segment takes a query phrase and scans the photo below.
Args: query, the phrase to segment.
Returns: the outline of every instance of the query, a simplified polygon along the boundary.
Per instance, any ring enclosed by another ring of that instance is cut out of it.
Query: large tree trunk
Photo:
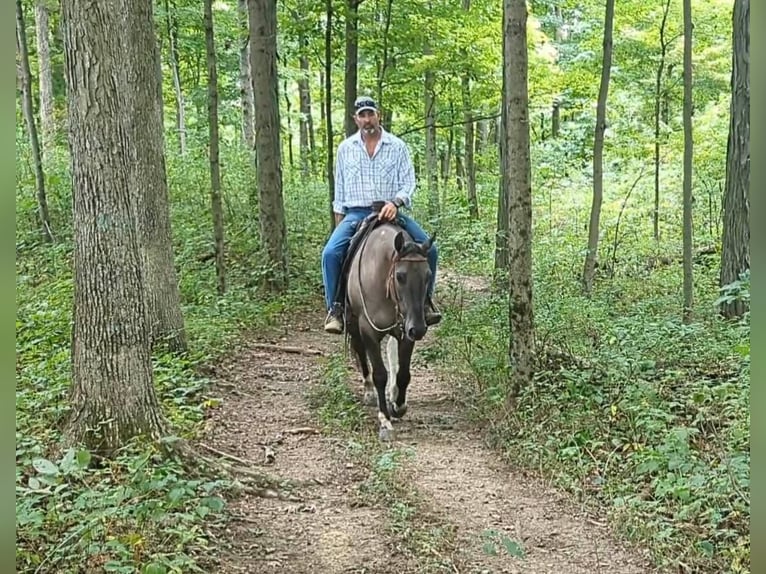
[[[104,0],[95,3],[78,0],[62,0],[62,6],[68,99],[70,149],[73,184],[74,278],[71,415],[65,432],[70,443],[83,443],[92,450],[109,453],[122,446],[133,436],[146,434],[158,440],[165,426],[153,385],[149,334],[135,212],[139,200],[131,187],[130,101],[126,58],[136,58],[134,50],[126,41],[126,4],[118,0]]]
[[[325,54],[324,81],[324,114],[326,125],[326,172],[328,185],[329,199],[328,207],[331,232],[335,227],[335,216],[333,211],[334,191],[335,186],[334,173],[334,150],[332,116],[332,23],[333,14],[332,5],[332,0],[326,0]]]
[[[27,126],[34,168],[37,193],[38,210],[43,237],[46,242],[53,242],[53,237],[51,231],[41,153],[40,148],[34,114],[29,57],[25,25],[21,0],[16,0],[16,32],[17,50],[19,54],[21,67],[20,74],[22,98],[22,108]]]
[[[723,287],[739,280],[742,273],[750,269],[749,196],[750,154],[749,147],[750,139],[749,126],[750,122],[749,73],[749,0],[735,0],[733,12],[733,55],[732,60],[730,118],[727,152],[726,177],[724,200],[724,220],[720,286]],[[721,313],[728,318],[741,316],[747,309],[747,304],[742,299],[721,305]]]
[[[50,48],[50,29],[48,9],[44,0],[35,0],[35,14],[37,53],[39,76],[40,108],[40,121],[41,125],[43,149],[47,152],[52,149],[55,143],[56,128],[55,124],[52,68]]]
[[[356,132],[357,128],[353,119],[354,113],[354,102],[357,96],[358,56],[358,7],[362,0],[346,0],[345,25],[345,65],[344,88],[344,98],[345,106],[344,125],[345,135],[349,136]]]
[[[160,54],[154,27],[152,0],[131,0],[125,13],[127,39],[131,52],[128,81],[131,110],[130,136],[135,155],[131,164],[131,177],[132,195],[139,199],[137,210],[138,237],[143,269],[151,343],[166,345],[172,352],[185,351],[187,347],[172,241],[164,146],[164,121]]]
[[[243,141],[248,149],[252,150],[254,146],[254,126],[253,122],[254,110],[254,103],[250,64],[250,46],[248,28],[248,21],[247,0],[238,0],[238,10],[240,25],[240,31],[242,35],[239,54],[239,79],[240,97],[242,112],[242,133]]]
[[[655,241],[659,242],[659,213],[660,191],[660,138],[661,104],[663,96],[662,85],[662,79],[664,71],[666,55],[668,43],[665,37],[667,17],[669,12],[670,0],[666,0],[665,3],[659,34],[660,40],[660,60],[657,71],[655,83],[654,137],[654,188],[653,235]]]
[[[612,51],[612,37],[614,13],[614,0],[607,0],[606,4],[601,83],[598,98],[594,143],[593,166],[593,196],[590,216],[588,246],[582,278],[583,289],[586,294],[590,294],[594,281],[597,257],[600,225],[600,215],[603,196],[603,154],[604,134],[606,127],[606,103],[610,78]]]
[[[217,284],[217,294],[222,295],[226,292],[224,241],[224,232],[219,153],[217,71],[212,10],[212,0],[204,0],[204,23],[206,43],[206,53],[208,77],[208,112],[209,134],[209,153],[211,184],[211,211],[213,220],[214,242]]]
[[[528,71],[527,37],[526,32],[527,9],[525,0],[505,0],[504,33],[507,37],[507,46],[504,56],[504,65],[508,72],[507,77],[512,79],[507,85],[503,97],[507,105],[507,121],[503,135],[506,141],[507,156],[506,175],[507,194],[510,198],[510,239],[509,244],[510,266],[509,270],[510,286],[509,314],[511,338],[509,353],[513,369],[511,380],[510,402],[512,406],[522,387],[530,384],[534,373],[534,334],[532,288],[532,223],[530,146],[527,79]]]
[[[173,78],[174,91],[176,100],[176,128],[178,133],[180,150],[181,155],[185,155],[186,151],[185,105],[180,76],[180,60],[178,48],[178,39],[177,22],[175,16],[175,2],[172,6],[172,11],[168,0],[165,0],[166,22],[169,40],[170,54],[170,62]]]
[[[684,96],[683,114],[684,136],[683,171],[683,309],[682,314],[683,322],[687,324],[692,322],[693,302],[693,259],[692,178],[693,147],[692,132],[692,31],[691,0],[683,0],[684,38],[683,64]]]
[[[279,110],[277,65],[277,17],[276,0],[249,0],[249,10],[251,37],[251,61],[256,107],[255,118],[257,169],[257,182],[259,193],[259,201],[261,240],[271,270],[264,277],[264,287],[271,292],[283,292],[288,286],[286,227],[282,189]]]

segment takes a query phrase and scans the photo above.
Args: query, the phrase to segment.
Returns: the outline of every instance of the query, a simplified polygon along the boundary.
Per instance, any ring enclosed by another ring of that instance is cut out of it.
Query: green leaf
[[[143,569],[143,574],[167,574],[167,569],[162,564],[152,563],[148,565]]]
[[[709,540],[704,540],[697,543],[700,548],[706,555],[711,556],[714,554],[714,546]]]
[[[37,458],[32,461],[33,466],[37,472],[43,475],[54,476],[58,476],[60,473],[58,466],[54,463],[46,459],[42,458]]]
[[[89,451],[85,450],[78,450],[76,454],[76,460],[78,465],[82,470],[88,467],[91,460],[91,455]]]
[[[224,502],[222,498],[218,497],[208,497],[203,499],[202,498],[202,503],[215,512],[220,512],[224,507]]]
[[[104,564],[104,571],[109,572],[115,572],[121,574],[132,574],[135,572],[135,568],[130,565],[125,565],[119,562],[115,561],[111,561]]]
[[[485,554],[492,556],[496,556],[497,554],[494,543],[490,541],[483,543],[482,548]]]
[[[29,477],[29,481],[28,482],[29,488],[33,489],[34,490],[38,490],[41,488],[41,484],[39,480],[37,478],[33,477]]]
[[[503,536],[502,541],[504,547],[509,554],[515,557],[524,557],[524,549],[516,542],[512,540],[507,537]]]

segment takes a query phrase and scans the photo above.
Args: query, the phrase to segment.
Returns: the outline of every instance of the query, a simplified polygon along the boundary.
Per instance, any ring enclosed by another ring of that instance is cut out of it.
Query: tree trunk
[[[376,92],[378,105],[383,111],[382,123],[386,129],[391,130],[391,125],[392,111],[387,108],[384,104],[384,85],[388,68],[391,66],[389,51],[389,36],[392,19],[392,10],[393,0],[386,0],[386,8],[384,14],[384,20],[382,44],[382,52],[380,60],[378,60],[377,81]]]
[[[357,96],[358,52],[358,8],[361,0],[346,0],[345,25],[345,64],[344,87],[344,98],[345,106],[344,125],[345,135],[349,136],[356,132],[357,128],[353,119],[354,113],[354,102]]]
[[[104,0],[95,3],[78,0],[62,0],[62,7],[68,100],[70,149],[73,186],[74,276],[71,413],[65,433],[70,444],[83,443],[92,450],[109,454],[135,436],[144,434],[158,440],[166,429],[154,388],[142,269],[135,214],[138,200],[130,185],[132,154],[130,139],[130,100],[125,57],[133,52],[126,39],[126,3],[116,0]]]
[[[436,148],[435,93],[435,77],[434,73],[430,68],[425,71],[424,110],[426,120],[425,145],[426,174],[428,187],[429,209],[429,217],[435,217],[439,215],[438,171],[437,162]],[[424,50],[424,55],[430,55],[432,52],[427,44]]]
[[[287,147],[289,172],[292,173],[292,169],[294,166],[293,139],[294,140],[291,120],[292,110],[292,105],[288,88],[287,80],[285,79],[283,83],[283,89],[285,105],[287,129]]]
[[[507,39],[504,65],[511,80],[507,85],[503,97],[507,105],[507,121],[503,135],[507,151],[506,194],[510,199],[509,284],[510,291],[509,314],[511,338],[509,353],[513,369],[511,380],[510,402],[512,406],[521,389],[531,383],[534,372],[534,338],[532,276],[532,218],[530,145],[527,78],[528,74],[528,61],[526,28],[527,10],[525,0],[504,0],[505,18],[504,32]]]
[[[127,4],[125,32],[131,56],[128,60],[128,81],[130,104],[130,139],[134,154],[131,164],[130,182],[133,196],[137,198],[137,227],[145,290],[151,343],[164,345],[173,352],[185,351],[187,347],[172,241],[164,146],[164,123],[160,53],[154,28],[152,0],[132,0]]]
[[[186,151],[185,105],[180,76],[180,59],[178,49],[178,36],[176,19],[174,14],[175,8],[175,2],[172,7],[173,13],[168,0],[165,0],[166,22],[169,40],[170,52],[170,62],[173,78],[174,91],[176,100],[176,128],[178,133],[180,150],[181,155],[185,155]]]
[[[330,228],[331,232],[335,227],[335,217],[333,209],[334,193],[335,182],[334,179],[334,151],[332,119],[332,20],[333,16],[332,5],[332,0],[326,0],[325,56],[324,83],[325,94],[324,97],[324,113],[326,125],[326,172],[328,185],[329,199],[328,208],[329,212]]]
[[[219,146],[218,104],[217,69],[213,19],[212,12],[212,0],[204,0],[204,22],[206,46],[208,93],[209,152],[211,183],[211,211],[213,220],[214,242],[217,284],[217,293],[222,296],[226,290],[226,282],[224,240],[224,230],[220,171]]]
[[[683,306],[682,317],[685,324],[691,323],[693,308],[693,259],[692,178],[693,147],[692,132],[692,29],[691,0],[683,0],[684,40],[683,58],[684,74],[684,96],[683,115],[684,137],[683,172]]]
[[[250,64],[250,47],[248,25],[247,0],[238,0],[238,10],[240,26],[240,31],[242,35],[239,53],[239,79],[240,97],[242,112],[242,135],[244,144],[248,149],[252,150],[254,146],[254,127],[253,123],[254,105],[252,82]]]
[[[465,73],[462,79],[462,94],[464,114],[465,172],[465,176],[467,187],[467,197],[470,217],[475,220],[479,218],[478,205],[476,193],[476,186],[474,152],[474,125],[471,108],[470,84],[469,75]],[[467,9],[467,4],[470,0],[464,0],[464,8]]]
[[[558,137],[560,129],[560,106],[559,102],[554,102],[552,112],[551,137],[554,139]]]
[[[305,51],[307,48],[307,43],[305,37],[301,35],[299,42],[301,47],[300,64],[301,74],[298,81],[300,120],[299,131],[299,140],[301,160],[301,172],[304,182],[308,180],[313,163],[314,141],[314,132],[311,108],[310,86],[309,81],[310,76],[309,61]]]
[[[665,31],[668,13],[669,12],[670,0],[666,0],[665,4],[659,33],[660,39],[660,61],[657,71],[655,85],[654,136],[654,191],[653,234],[655,241],[659,242],[659,216],[660,186],[659,182],[660,176],[660,131],[662,92],[662,78],[664,71],[665,61],[667,49],[667,41],[665,37]]]
[[[31,86],[31,75],[27,40],[21,0],[16,0],[16,33],[17,49],[20,57],[21,69],[21,78],[22,106],[23,112],[27,126],[34,168],[37,193],[38,212],[40,219],[42,234],[45,242],[52,242],[53,238],[50,223],[41,154],[34,114],[33,100]]]
[[[259,209],[261,240],[270,269],[264,276],[264,288],[272,292],[283,292],[288,286],[286,227],[282,189],[279,106],[277,67],[277,15],[276,0],[249,0],[249,10],[251,37],[251,65],[253,77],[254,96],[256,104],[255,119],[257,162],[257,182],[259,193]]]
[[[507,182],[509,170],[508,150],[506,140],[508,120],[508,99],[504,95],[501,99],[501,116],[500,135],[498,139],[500,172],[499,176],[498,201],[496,223],[496,241],[494,259],[494,281],[496,286],[504,283],[500,280],[507,277],[509,265],[509,239],[510,209],[509,186]],[[502,94],[509,94],[511,79],[509,66],[505,63],[511,61],[509,41],[509,35],[505,30],[507,23],[507,8],[504,0],[503,11],[503,61]]]
[[[49,151],[54,147],[56,130],[54,110],[54,102],[53,83],[49,33],[50,27],[48,9],[44,0],[35,0],[35,14],[37,53],[39,76],[40,108],[40,118],[43,149],[45,153]]]
[[[594,141],[593,170],[593,197],[590,216],[589,227],[588,249],[585,260],[582,281],[584,293],[589,295],[592,289],[595,273],[597,257],[600,226],[600,214],[603,195],[603,152],[604,134],[606,127],[606,103],[610,77],[612,50],[612,37],[614,13],[614,0],[606,0],[605,25],[603,41],[603,56],[601,81],[597,105],[597,112]]]
[[[749,196],[750,154],[749,145],[750,141],[749,54],[749,0],[735,0],[732,19],[733,27],[733,55],[732,60],[730,118],[728,142],[724,202],[724,220],[720,286],[723,287],[740,279],[741,274],[750,269]],[[740,317],[748,308],[745,301],[738,300],[721,305],[721,312],[726,318]]]

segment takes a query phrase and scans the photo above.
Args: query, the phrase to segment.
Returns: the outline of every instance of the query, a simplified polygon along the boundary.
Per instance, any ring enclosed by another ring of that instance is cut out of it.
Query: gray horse
[[[346,314],[351,347],[355,354],[365,384],[364,403],[369,406],[377,405],[380,424],[379,436],[381,440],[391,440],[393,436],[392,416],[400,419],[407,411],[406,393],[410,378],[410,363],[415,344],[426,335],[425,309],[427,290],[431,274],[427,259],[435,234],[422,244],[415,242],[410,235],[395,223],[381,223],[369,232],[352,256],[346,281]],[[381,352],[381,342],[388,335],[386,347],[388,371]],[[367,359],[373,368],[371,373]]]

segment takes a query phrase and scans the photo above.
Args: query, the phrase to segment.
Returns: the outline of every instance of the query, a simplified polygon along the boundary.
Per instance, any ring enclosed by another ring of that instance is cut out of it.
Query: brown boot
[[[343,319],[343,311],[340,304],[336,303],[329,311],[325,321],[324,330],[329,333],[334,334],[343,334],[344,330]]]
[[[437,324],[441,321],[442,317],[441,313],[437,310],[431,298],[429,298],[427,302],[427,308],[425,312],[425,321],[427,326],[431,326]]]

